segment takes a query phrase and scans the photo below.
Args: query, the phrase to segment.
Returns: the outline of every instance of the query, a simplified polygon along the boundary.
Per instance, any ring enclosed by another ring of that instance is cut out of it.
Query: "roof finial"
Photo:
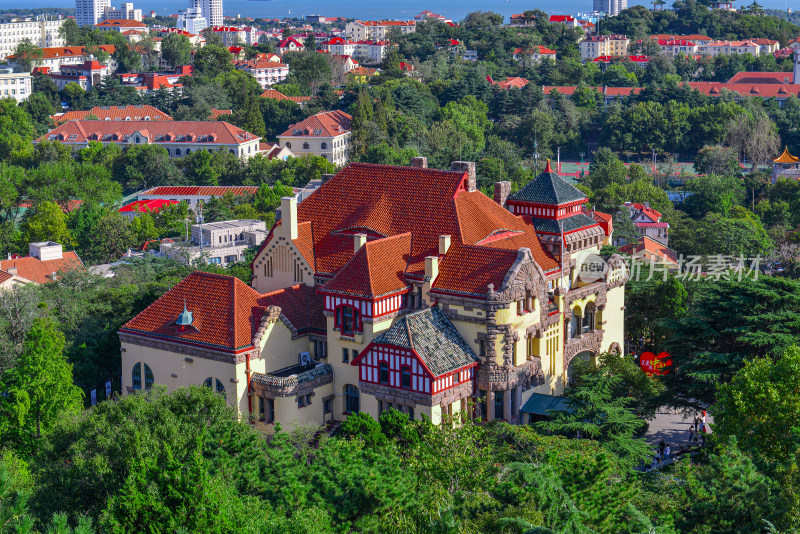
[[[182,312],[177,319],[176,324],[181,327],[186,327],[191,325],[193,321],[192,313],[188,311],[186,302],[186,298],[184,296],[184,308]]]
[[[548,157],[546,164],[546,166],[544,172],[546,173],[550,173],[554,172],[552,171],[550,159]]]

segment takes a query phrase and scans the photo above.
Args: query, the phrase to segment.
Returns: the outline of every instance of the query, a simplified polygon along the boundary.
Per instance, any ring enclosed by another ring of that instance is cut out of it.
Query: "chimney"
[[[439,255],[445,255],[448,251],[450,247],[451,243],[451,235],[439,235]]]
[[[509,196],[511,192],[511,182],[509,181],[494,182],[494,201],[500,205],[501,207],[506,208],[506,203]]]
[[[10,267],[6,269],[6,273],[7,272],[11,275],[16,275],[18,271],[16,266],[14,267]]]
[[[437,256],[427,256],[425,259],[425,281],[432,284],[438,275],[438,262],[439,260]]]
[[[476,191],[476,167],[474,162],[462,161],[454,161],[451,165],[451,170],[455,171],[464,172],[468,174],[466,189],[468,192],[472,192]]]
[[[291,197],[281,197],[281,216],[284,236],[291,240],[297,239],[298,235],[297,210],[297,198],[293,196]]]
[[[330,179],[334,177],[334,174],[322,174],[321,177],[321,185],[323,185],[329,181]]]
[[[367,234],[354,234],[354,246],[353,250],[354,254],[364,245],[366,244],[367,240]]]
[[[410,166],[415,168],[428,169],[428,162],[426,157],[415,157],[410,159]]]

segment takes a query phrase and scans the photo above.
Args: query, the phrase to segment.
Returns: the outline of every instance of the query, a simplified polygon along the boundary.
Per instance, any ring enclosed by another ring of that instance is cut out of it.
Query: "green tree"
[[[114,162],[113,175],[116,180],[122,184],[124,189],[129,191],[148,188],[157,185],[176,185],[183,182],[183,177],[171,159],[166,149],[156,145],[134,145],[125,150],[122,155]]]
[[[61,25],[58,32],[60,37],[65,40],[66,46],[78,46],[82,44],[82,36],[80,28],[75,20],[76,19],[67,18]]]
[[[611,150],[605,147],[602,147],[593,153],[589,169],[589,173],[588,186],[594,191],[598,191],[616,183],[623,183],[627,175],[627,170],[624,165]]]
[[[26,213],[21,224],[21,228],[23,237],[26,242],[55,241],[67,247],[73,244],[73,239],[70,231],[68,230],[66,222],[66,216],[60,207],[56,204],[50,201],[46,201],[38,204]]]
[[[221,73],[229,71],[233,69],[232,62],[233,56],[225,47],[214,44],[209,44],[195,52],[194,64],[197,74],[205,77],[212,78]]]
[[[31,43],[31,41],[26,38],[19,42],[14,49],[13,54],[15,57],[15,62],[21,66],[25,70],[30,71],[40,62],[43,55],[43,50],[39,47]]]
[[[125,72],[136,72],[142,65],[142,60],[143,56],[126,42],[123,42],[116,45],[116,48],[113,57],[118,66],[118,70]]]
[[[635,415],[630,407],[632,400],[627,397],[617,397],[613,395],[623,379],[620,375],[613,374],[607,369],[592,373],[578,365],[576,386],[565,391],[567,410],[550,412],[551,420],[538,423],[538,427],[548,432],[598,441],[607,449],[619,455],[631,466],[635,466],[652,456],[652,450],[643,439],[637,437],[645,428],[645,422]]]
[[[170,33],[161,41],[161,53],[164,60],[171,65],[175,66],[186,65],[190,62],[192,47],[188,38],[183,35],[175,33]]]
[[[72,367],[64,357],[65,338],[52,318],[45,316],[34,321],[30,330],[26,335],[22,350],[13,368],[5,373],[0,380],[0,387],[6,393],[0,401],[0,410],[4,415],[0,420],[5,429],[0,434],[4,443],[29,452],[35,447],[35,443],[56,424],[63,415],[78,413],[82,407],[83,392],[73,384]]]
[[[700,218],[711,212],[727,216],[733,207],[741,204],[744,198],[744,186],[739,178],[734,175],[723,176],[715,175],[705,175],[691,179],[687,184],[687,189],[693,194],[684,201],[687,213],[697,218]]]

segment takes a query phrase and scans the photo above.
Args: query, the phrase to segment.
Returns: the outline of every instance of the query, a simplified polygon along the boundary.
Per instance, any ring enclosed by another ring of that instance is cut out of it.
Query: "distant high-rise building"
[[[190,0],[190,7],[195,8],[199,8],[208,25],[211,26],[221,26],[223,23],[223,13],[222,0]]]
[[[104,8],[104,20],[134,20],[142,22],[143,18],[141,9],[134,9],[133,3],[122,3],[119,8],[108,7]]]
[[[598,12],[603,12],[607,16],[616,16],[623,10],[628,8],[628,0],[593,0],[593,11]]]
[[[191,7],[185,10],[179,10],[176,22],[176,28],[183,30],[192,34],[199,34],[204,29],[208,27],[208,20],[204,17],[200,8]]]
[[[104,20],[104,10],[111,5],[110,0],[76,0],[76,21],[79,26],[92,26]]]

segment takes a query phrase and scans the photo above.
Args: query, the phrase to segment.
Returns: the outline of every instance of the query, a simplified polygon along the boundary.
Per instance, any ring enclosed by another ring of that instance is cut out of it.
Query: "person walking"
[[[666,444],[663,438],[662,438],[659,443],[659,453],[660,457],[663,457]]]
[[[689,432],[689,441],[690,447],[694,437],[694,426],[692,425],[690,425]]]
[[[671,450],[668,444],[666,444],[664,452],[664,461],[669,461],[671,453]]]

